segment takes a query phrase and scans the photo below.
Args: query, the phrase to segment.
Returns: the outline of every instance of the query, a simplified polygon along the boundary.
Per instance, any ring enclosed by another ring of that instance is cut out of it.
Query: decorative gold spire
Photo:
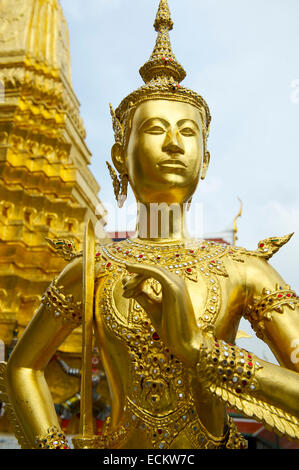
[[[172,50],[169,34],[169,31],[173,29],[173,22],[170,15],[170,12],[167,0],[161,0],[154,25],[155,29],[158,33],[156,43],[152,54],[150,58],[140,69],[140,74],[146,84],[154,78],[161,77],[167,77],[174,80],[179,83],[186,77],[186,73],[182,66],[178,63]]]
[[[201,113],[204,125],[204,139],[205,143],[208,136],[211,117],[208,105],[202,97],[195,92],[180,85],[180,82],[186,77],[186,72],[176,59],[173,53],[170,41],[169,31],[173,29],[173,25],[167,0],[160,0],[157,14],[154,23],[154,27],[158,34],[153,52],[150,58],[140,69],[140,74],[146,84],[131,93],[123,100],[115,111],[115,113],[110,105],[116,142],[123,142],[126,138],[129,112],[139,104],[144,101],[152,99],[162,99],[186,102],[198,108]]]
[[[173,22],[171,18],[170,11],[167,0],[161,0],[160,3],[156,17],[156,19],[154,25],[156,31],[160,33],[161,29],[167,27],[168,31],[172,30],[173,28]]]

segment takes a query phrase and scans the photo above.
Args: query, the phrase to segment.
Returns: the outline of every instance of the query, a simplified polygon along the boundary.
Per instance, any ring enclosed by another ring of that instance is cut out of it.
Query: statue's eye
[[[162,127],[158,126],[153,126],[149,128],[145,131],[145,132],[149,134],[157,135],[161,135],[161,134],[165,133],[165,131]]]
[[[185,127],[185,128],[180,129],[180,132],[182,135],[188,137],[197,135],[196,134],[196,133],[193,129],[189,127]]]

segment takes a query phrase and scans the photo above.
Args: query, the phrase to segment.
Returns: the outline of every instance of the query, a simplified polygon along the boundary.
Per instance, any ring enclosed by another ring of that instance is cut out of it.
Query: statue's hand
[[[136,299],[149,315],[159,335],[172,352],[184,362],[189,365],[193,365],[196,361],[199,346],[201,342],[202,334],[200,330],[197,326],[193,306],[184,280],[175,274],[168,271],[160,267],[148,265],[126,263],[127,271],[136,275],[124,278],[123,283],[124,293],[124,297]],[[147,280],[152,278],[160,283],[162,290],[161,294],[157,295],[149,288]]]

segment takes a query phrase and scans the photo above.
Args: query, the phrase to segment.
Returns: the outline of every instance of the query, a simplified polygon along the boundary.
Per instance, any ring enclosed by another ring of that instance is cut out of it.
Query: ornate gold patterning
[[[82,418],[79,435],[73,441],[75,448],[183,449],[190,448],[245,448],[246,444],[227,415],[226,407],[233,408],[247,416],[256,419],[272,430],[291,439],[299,439],[299,423],[298,364],[293,359],[292,343],[298,336],[298,299],[267,261],[292,237],[270,238],[259,243],[258,250],[253,251],[190,238],[186,230],[185,207],[190,202],[199,181],[205,178],[210,160],[206,145],[210,122],[209,107],[199,95],[182,87],[179,82],[184,78],[185,72],[172,53],[169,36],[172,25],[167,0],[160,0],[155,26],[157,39],[153,54],[140,71],[146,85],[125,98],[115,112],[111,109],[115,139],[112,149],[112,160],[116,169],[110,168],[116,196],[125,196],[126,182],[130,183],[138,204],[137,219],[137,238],[100,247],[93,258],[95,239],[92,224],[88,221],[82,257],[68,241],[50,242],[57,252],[70,261],[48,290],[43,301],[7,363],[1,365],[0,388],[18,417],[16,422],[19,441],[36,448],[43,438],[49,442],[49,430],[59,431],[59,424],[43,371],[56,350],[73,331],[82,313],[83,331],[83,359],[81,405]],[[107,423],[102,436],[94,436],[91,415],[91,375],[89,371],[92,348],[92,328],[100,351],[111,395],[111,418]],[[240,320],[245,315],[275,353],[280,366],[268,363],[235,345]],[[161,204],[160,216],[152,217],[152,204]]]

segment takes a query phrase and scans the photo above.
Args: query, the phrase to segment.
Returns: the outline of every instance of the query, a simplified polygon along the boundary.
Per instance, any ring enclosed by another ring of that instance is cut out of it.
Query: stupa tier
[[[8,346],[11,342],[16,324],[20,335],[30,320],[41,300],[42,294],[53,278],[62,270],[66,263],[49,245],[45,238],[55,239],[60,238],[72,240],[79,249],[82,242],[84,225],[89,217],[95,223],[103,219],[106,211],[98,197],[100,187],[88,168],[92,157],[85,143],[86,134],[80,114],[80,105],[72,87],[71,69],[68,27],[58,0],[1,0],[0,9],[1,24],[0,29],[0,313],[0,337]],[[80,332],[75,332],[62,347],[65,352],[80,352]]]

